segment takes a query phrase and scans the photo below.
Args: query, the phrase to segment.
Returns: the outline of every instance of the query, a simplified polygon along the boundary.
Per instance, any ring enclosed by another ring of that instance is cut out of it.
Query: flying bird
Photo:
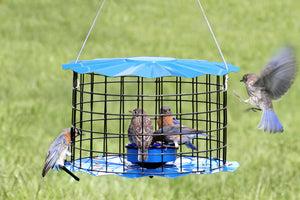
[[[141,161],[145,160],[146,162],[148,159],[148,148],[149,148],[153,138],[153,125],[150,119],[147,115],[146,111],[143,110],[139,108],[137,108],[132,111],[129,112],[131,112],[133,116],[131,120],[131,122],[128,129],[128,137],[130,142],[136,144],[138,148],[138,160]]]
[[[71,144],[71,128],[67,128],[62,131],[59,136],[56,137],[53,141],[50,146],[45,160],[45,164],[43,169],[42,176],[44,177],[48,172],[51,168],[57,169],[57,170],[61,169],[68,173],[70,175],[76,180],[79,181],[79,178],[66,168],[64,165],[66,159],[66,155],[71,156],[71,154],[68,150],[68,149]],[[78,129],[74,129],[75,133],[75,137],[81,134],[79,130]]]
[[[238,96],[239,100],[256,106],[255,108],[249,108],[255,111],[256,110],[262,110],[263,112],[261,121],[257,128],[263,128],[264,132],[268,129],[270,133],[283,132],[283,127],[276,114],[275,113],[272,103],[272,100],[277,100],[284,96],[289,89],[293,83],[296,75],[297,69],[295,54],[294,50],[290,47],[284,47],[263,67],[261,71],[259,76],[253,73],[245,74],[241,80],[241,82],[244,82],[250,99],[244,100],[241,96],[234,92],[236,96]]]

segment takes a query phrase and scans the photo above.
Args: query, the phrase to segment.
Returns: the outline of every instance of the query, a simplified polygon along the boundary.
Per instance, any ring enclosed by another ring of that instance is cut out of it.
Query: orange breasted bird
[[[161,108],[160,115],[161,115],[158,119],[158,125],[160,129],[154,132],[154,135],[158,134],[159,135],[155,136],[155,140],[163,140],[165,141],[174,143],[175,147],[178,148],[180,142],[185,144],[188,148],[195,150],[197,150],[197,149],[194,144],[191,143],[191,140],[195,138],[198,133],[198,136],[202,136],[209,137],[209,135],[201,134],[204,132],[201,130],[197,130],[190,128],[186,126],[180,125],[180,122],[174,117],[173,117],[170,109],[168,106],[164,106]]]
[[[42,176],[44,177],[48,172],[51,168],[58,170],[61,169],[68,173],[70,175],[76,180],[79,181],[79,178],[76,176],[64,166],[67,154],[69,157],[71,154],[68,150],[68,149],[71,144],[71,128],[67,128],[62,131],[59,136],[56,137],[51,144],[48,151],[45,161],[45,165],[43,169]],[[79,130],[78,129],[74,129],[75,133],[75,137],[81,134]]]
[[[179,121],[174,117],[172,115],[170,107],[166,106],[163,106],[160,111],[160,115],[157,121],[159,128],[163,128],[161,127],[166,126],[174,124],[179,124]]]

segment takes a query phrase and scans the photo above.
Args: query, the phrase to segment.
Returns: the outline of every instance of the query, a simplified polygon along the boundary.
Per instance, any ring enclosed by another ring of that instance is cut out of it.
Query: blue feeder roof
[[[167,57],[132,57],[130,58],[107,58],[90,60],[78,61],[76,64],[74,60],[67,64],[63,64],[62,66],[64,70],[69,69],[81,74],[94,72],[102,75],[110,77],[131,76],[138,76],[146,78],[155,78],[169,76],[174,76],[191,78],[199,76],[208,74],[213,75],[218,75],[222,76],[231,72],[238,72],[239,68],[227,62],[228,72],[223,62],[213,62],[204,60],[200,60],[178,59]]]

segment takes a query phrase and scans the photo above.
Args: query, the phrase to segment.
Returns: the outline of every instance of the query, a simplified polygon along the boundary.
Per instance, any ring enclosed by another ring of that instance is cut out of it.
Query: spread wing
[[[45,164],[42,175],[45,176],[50,169],[55,165],[58,159],[62,153],[64,149],[68,148],[67,141],[66,137],[63,135],[61,135],[56,138],[55,139],[51,144],[48,151],[47,156],[45,160]]]
[[[270,95],[273,100],[276,100],[282,97],[286,93],[293,83],[297,70],[297,66],[296,61],[295,54],[293,49],[289,47],[284,47],[286,48],[281,49],[277,55],[273,57],[269,63],[263,67],[261,71],[260,76],[254,86],[260,86],[264,88]]]

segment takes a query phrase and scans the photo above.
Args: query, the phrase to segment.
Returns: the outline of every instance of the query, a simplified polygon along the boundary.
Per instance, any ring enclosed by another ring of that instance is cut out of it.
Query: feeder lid
[[[94,72],[102,75],[110,77],[131,76],[138,76],[146,78],[155,78],[168,76],[172,76],[192,78],[199,76],[208,74],[213,75],[218,75],[222,76],[231,72],[237,72],[239,68],[227,62],[228,71],[223,62],[214,62],[203,60],[179,59],[167,57],[131,57],[129,58],[103,58],[99,59],[78,61],[79,62],[72,61],[67,64],[63,64],[62,66],[64,70],[69,69],[81,74]]]

